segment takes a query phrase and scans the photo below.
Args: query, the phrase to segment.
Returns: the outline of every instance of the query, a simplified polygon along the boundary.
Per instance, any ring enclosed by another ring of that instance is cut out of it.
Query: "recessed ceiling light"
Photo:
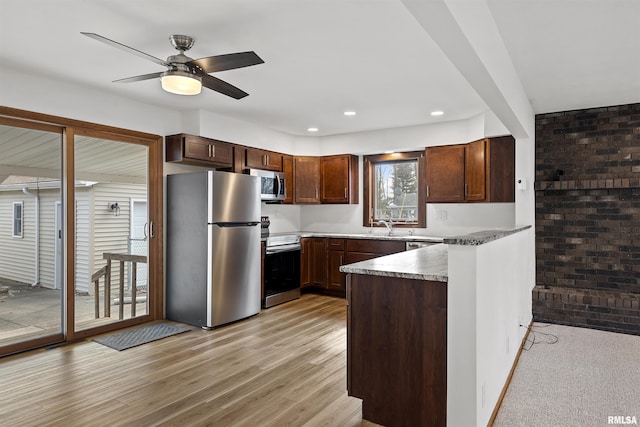
[[[385,153],[383,154],[392,154],[396,152],[393,150],[388,150],[383,152]]]
[[[356,112],[354,111],[345,111],[344,114],[346,116],[355,116],[356,114]]]
[[[444,112],[442,111],[433,111],[429,114],[432,116],[440,116],[444,114]]]
[[[306,130],[309,132],[317,132],[319,129],[316,127],[310,127]]]

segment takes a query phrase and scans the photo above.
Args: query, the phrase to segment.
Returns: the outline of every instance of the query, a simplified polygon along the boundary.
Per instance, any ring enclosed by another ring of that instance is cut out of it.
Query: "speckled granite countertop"
[[[389,236],[388,234],[364,233],[347,233],[325,232],[300,232],[300,237],[318,237],[337,238],[360,239],[390,240],[410,242],[414,241],[419,242],[426,242],[441,243],[444,239],[441,237],[403,234],[399,235],[398,234]]]
[[[469,245],[476,246],[511,235],[524,230],[531,228],[530,224],[525,226],[515,226],[511,228],[489,230],[485,230],[443,239],[443,243],[447,244],[464,245]]]
[[[393,277],[444,282],[448,282],[448,245],[469,245],[476,246],[514,234],[532,227],[530,226],[516,226],[511,228],[475,232],[460,236],[443,239],[443,244],[436,244],[423,248],[380,257],[365,261],[341,266],[340,271],[347,273]]]
[[[350,273],[391,277],[396,277],[421,280],[448,282],[448,246],[444,244],[437,244],[427,247],[385,256],[347,265],[341,266],[340,271],[346,273]]]

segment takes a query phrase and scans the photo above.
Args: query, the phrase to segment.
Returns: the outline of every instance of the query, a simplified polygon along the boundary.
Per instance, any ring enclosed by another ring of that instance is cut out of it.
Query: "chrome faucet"
[[[379,220],[378,223],[380,225],[384,224],[387,227],[388,231],[388,235],[391,236],[393,231],[393,223],[391,219],[387,220],[389,221],[381,220]]]

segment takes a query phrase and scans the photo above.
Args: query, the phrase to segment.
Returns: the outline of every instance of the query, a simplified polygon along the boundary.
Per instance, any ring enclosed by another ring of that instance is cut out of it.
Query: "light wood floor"
[[[176,425],[181,427],[202,425],[221,426],[345,426],[374,425],[361,420],[361,401],[346,395],[346,300],[315,295],[304,295],[302,299],[265,310],[258,316],[212,331],[198,329],[120,352],[91,341],[86,341],[47,350],[40,350],[0,359],[0,425],[120,426]]]

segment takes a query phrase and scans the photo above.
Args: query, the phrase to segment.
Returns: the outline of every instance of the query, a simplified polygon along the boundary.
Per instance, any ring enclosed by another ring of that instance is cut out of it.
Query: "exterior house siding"
[[[139,184],[99,183],[91,187],[77,187],[75,198],[75,258],[75,291],[79,293],[93,293],[91,279],[92,274],[106,264],[103,256],[103,252],[129,253],[130,215],[130,199],[147,199],[146,185]],[[0,279],[6,279],[32,285],[36,278],[35,265],[35,197],[23,193],[21,189],[12,189],[8,191],[0,191]],[[56,202],[60,200],[60,188],[38,190],[40,201],[39,270],[39,284],[44,287],[56,288]],[[23,238],[13,237],[13,205],[15,201],[23,201]],[[119,263],[112,264],[112,286],[116,286],[119,279]],[[117,216],[108,209],[108,202],[118,202],[120,210]],[[125,270],[125,283],[128,283],[129,265]]]
[[[75,232],[75,291],[79,293],[90,293],[91,285],[90,279],[94,269],[92,261],[92,248],[90,240],[91,231],[91,204],[93,189],[84,188],[82,189],[76,189],[75,204],[76,213],[75,218],[76,229]]]
[[[94,238],[93,250],[93,273],[104,266],[106,262],[103,258],[103,252],[129,254],[130,218],[130,199],[147,199],[147,187],[143,184],[104,183],[96,186],[93,196],[93,220]],[[116,261],[112,266],[112,286],[116,286],[119,279],[120,264]],[[118,215],[108,209],[109,202],[117,202],[119,207]],[[125,283],[128,287],[130,265],[125,265]]]
[[[40,234],[39,238],[40,244],[39,252],[40,256],[40,285],[49,288],[55,288],[55,268],[56,256],[55,252],[56,246],[56,229],[55,218],[56,202],[60,200],[60,194],[59,189],[52,190],[40,191]],[[33,218],[29,216],[29,221],[33,224]]]
[[[0,278],[2,278],[29,284],[33,284],[35,277],[35,232],[33,219],[34,215],[35,203],[34,197],[20,191],[0,192]],[[13,202],[23,201],[23,237],[13,237]]]

